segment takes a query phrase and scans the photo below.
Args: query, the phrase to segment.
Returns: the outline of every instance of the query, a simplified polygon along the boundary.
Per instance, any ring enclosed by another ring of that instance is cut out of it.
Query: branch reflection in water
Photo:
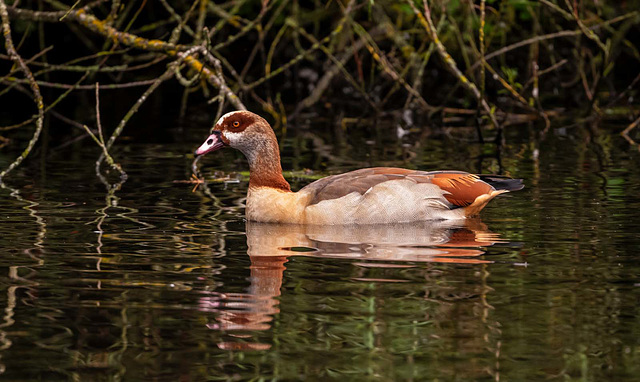
[[[0,351],[6,351],[10,349],[13,343],[9,337],[7,330],[15,323],[14,316],[17,303],[17,291],[22,288],[30,292],[32,287],[39,284],[32,280],[37,274],[37,268],[44,265],[44,249],[43,245],[44,239],[47,233],[47,226],[45,220],[39,215],[38,211],[39,203],[33,200],[25,199],[19,190],[9,186],[0,180],[0,189],[10,191],[9,195],[21,204],[25,204],[22,209],[28,211],[28,215],[35,220],[36,233],[32,247],[24,249],[24,254],[34,261],[33,266],[12,265],[8,267],[9,271],[7,281],[9,285],[7,288],[7,301],[3,316],[0,322]],[[6,367],[4,363],[0,362],[0,374],[4,374]],[[2,353],[0,353],[0,361],[2,360]]]
[[[271,348],[271,344],[245,342],[252,336],[242,332],[270,330],[273,315],[280,313],[279,301],[286,263],[290,257],[299,256],[353,260],[352,264],[363,269],[374,268],[407,268],[420,267],[419,263],[449,263],[479,265],[493,262],[479,257],[486,252],[482,248],[502,242],[498,234],[488,231],[487,226],[478,219],[453,221],[433,221],[388,225],[356,226],[284,225],[251,222],[247,222],[246,228],[248,252],[251,262],[250,284],[247,293],[224,293],[220,296],[200,298],[201,310],[216,312],[215,322],[208,324],[209,329],[227,332],[231,336],[243,340],[218,343],[219,348],[227,350],[265,350]],[[401,282],[409,280],[359,277],[352,277],[355,282]],[[483,294],[491,289],[484,286]],[[486,296],[482,296],[482,301],[486,301]]]

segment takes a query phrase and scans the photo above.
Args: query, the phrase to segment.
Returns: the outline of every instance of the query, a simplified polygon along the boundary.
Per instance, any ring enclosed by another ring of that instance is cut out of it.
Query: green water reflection
[[[200,130],[174,146],[121,144],[115,153],[129,174],[129,180],[110,193],[92,171],[96,150],[76,148],[72,157],[60,153],[20,168],[0,192],[0,376],[9,380],[235,380],[243,379],[334,380],[635,380],[640,372],[640,275],[639,254],[640,155],[606,130],[596,136],[553,129],[543,142],[533,144],[524,132],[513,132],[499,161],[488,148],[441,136],[386,145],[348,142],[338,148],[302,133],[284,143],[285,169],[313,168],[331,172],[371,165],[389,165],[427,169],[457,169],[478,172],[503,172],[525,179],[527,189],[492,202],[479,221],[339,229],[246,224],[242,219],[246,181],[210,183],[211,195],[175,180],[189,179],[190,153],[205,132]],[[204,159],[204,174],[245,168],[243,160],[230,151]],[[291,178],[298,188],[309,180],[298,171]]]

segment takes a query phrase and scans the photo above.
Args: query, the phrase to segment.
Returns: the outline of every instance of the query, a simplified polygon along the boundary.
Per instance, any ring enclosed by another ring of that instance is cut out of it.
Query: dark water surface
[[[110,194],[93,172],[98,149],[87,139],[61,151],[36,154],[6,180],[0,200],[0,380],[190,381],[213,380],[476,380],[529,381],[534,380],[633,381],[640,373],[640,154],[612,131],[605,129],[596,134],[552,128],[543,143],[531,144],[526,127],[515,127],[500,160],[505,174],[525,178],[526,190],[493,201],[479,219],[464,224],[426,223],[393,226],[334,228],[246,224],[243,218],[247,180],[209,183],[211,195],[184,182],[190,175],[190,154],[206,135],[206,128],[183,135],[172,144],[117,143],[113,154],[128,172],[129,180]],[[371,141],[345,139],[342,145],[332,145],[304,132],[288,133],[284,153],[285,170],[311,168],[315,175],[374,165],[493,172],[501,170],[491,148],[448,137],[404,137],[404,144],[383,136]],[[231,151],[209,155],[202,161],[204,174],[210,179],[247,168],[244,160]],[[311,180],[300,171],[287,175],[297,189]],[[4,150],[0,160],[3,168],[15,153]]]

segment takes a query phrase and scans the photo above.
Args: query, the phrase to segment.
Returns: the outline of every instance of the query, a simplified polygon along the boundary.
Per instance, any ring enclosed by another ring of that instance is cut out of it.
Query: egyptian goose
[[[282,175],[278,142],[272,128],[264,118],[247,111],[235,111],[226,114],[218,120],[211,134],[196,151],[195,155],[202,155],[228,146],[240,150],[248,159],[250,170],[250,178],[246,204],[246,218],[251,221],[282,223],[335,225],[358,224],[379,224],[448,219],[460,219],[477,214],[491,199],[505,192],[523,189],[522,180],[490,175],[476,175],[458,171],[440,171],[428,172],[397,168],[366,168],[324,178],[311,183],[297,192],[292,192],[288,183]]]

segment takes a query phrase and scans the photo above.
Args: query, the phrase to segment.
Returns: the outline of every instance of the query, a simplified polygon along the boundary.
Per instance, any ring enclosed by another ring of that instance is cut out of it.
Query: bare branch
[[[4,0],[0,0],[0,16],[2,24],[2,28],[5,41],[5,47],[9,55],[15,63],[21,69],[28,81],[34,96],[38,114],[36,121],[36,129],[26,148],[21,155],[17,158],[4,170],[0,174],[0,183],[5,176],[22,162],[29,154],[37,142],[43,127],[44,115],[44,104],[39,87],[34,78],[30,70],[21,57],[16,51],[13,44],[11,33],[9,18],[6,5]]]
[[[449,71],[456,76],[462,85],[470,91],[481,104],[483,108],[489,117],[492,123],[497,128],[501,128],[491,108],[488,103],[477,88],[458,68],[456,63],[451,57],[442,43],[439,39],[435,27],[431,18],[431,12],[427,1],[424,2],[424,16],[420,13],[411,0],[407,0],[407,2],[411,7],[431,39],[434,43],[439,54]]]

